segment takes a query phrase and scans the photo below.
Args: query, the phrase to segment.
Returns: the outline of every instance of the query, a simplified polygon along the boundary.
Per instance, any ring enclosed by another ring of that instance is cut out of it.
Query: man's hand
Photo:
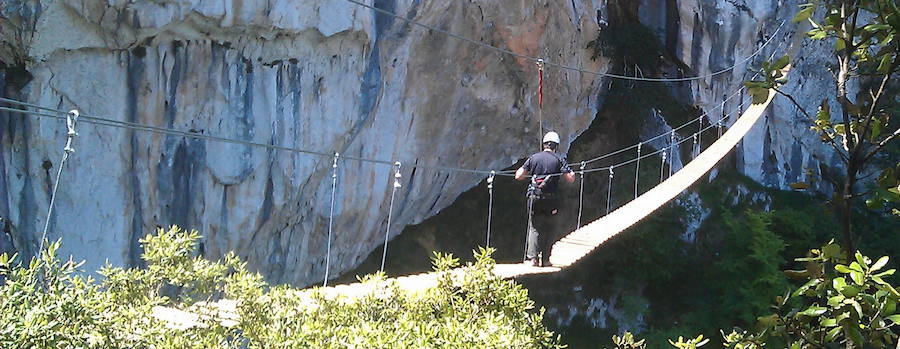
[[[575,172],[571,171],[564,174],[564,178],[565,178],[567,182],[572,183],[575,181]]]
[[[523,180],[527,174],[527,172],[523,166],[518,169],[515,174],[515,179],[518,180]]]

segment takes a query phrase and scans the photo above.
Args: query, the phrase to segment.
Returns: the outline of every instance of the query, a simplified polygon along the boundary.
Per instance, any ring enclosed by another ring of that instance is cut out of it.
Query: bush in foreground
[[[259,274],[248,272],[245,264],[231,253],[222,261],[214,262],[195,256],[199,234],[173,227],[142,238],[146,268],[103,268],[100,281],[82,275],[79,263],[58,260],[59,241],[52,244],[25,265],[14,256],[0,255],[0,276],[7,278],[0,291],[0,348],[208,348],[212,347],[269,348],[450,348],[469,347],[492,348],[560,348],[559,338],[542,325],[543,310],[536,310],[525,289],[511,281],[501,279],[491,273],[494,264],[490,250],[480,250],[462,274],[444,273],[436,287],[417,294],[406,292],[378,275],[365,278],[365,282],[379,282],[376,291],[355,299],[333,299],[313,290],[313,304],[308,303],[309,297],[299,297],[299,290],[284,286],[268,286]],[[186,329],[176,329],[150,315],[155,305],[183,308],[201,300],[236,299],[240,316],[237,325],[228,327],[211,318],[202,320],[202,325]],[[445,271],[458,266],[459,261],[448,255],[434,254],[435,271]]]

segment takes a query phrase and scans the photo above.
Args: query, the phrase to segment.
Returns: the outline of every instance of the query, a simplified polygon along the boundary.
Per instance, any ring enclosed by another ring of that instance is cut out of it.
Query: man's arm
[[[515,174],[515,179],[518,180],[523,180],[528,173],[524,166],[518,169]]]

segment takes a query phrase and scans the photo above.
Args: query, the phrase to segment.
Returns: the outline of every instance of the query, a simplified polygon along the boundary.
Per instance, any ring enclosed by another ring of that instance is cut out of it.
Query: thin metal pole
[[[492,214],[493,196],[493,184],[495,176],[495,171],[492,170],[490,175],[487,181],[487,188],[489,192],[489,203],[487,220],[486,247],[490,247],[491,225]]]
[[[333,170],[332,177],[332,188],[330,209],[328,230],[327,245],[326,258],[325,273],[323,283],[323,287],[327,287],[328,279],[329,281],[330,260],[333,229],[333,223],[335,200],[337,173],[337,165],[340,155],[337,151],[334,155],[332,170]]]
[[[660,176],[660,183],[662,183],[664,179],[664,173],[666,160],[666,156],[668,151],[668,149],[664,149],[661,153],[661,157]]]
[[[394,181],[392,189],[389,212],[386,231],[382,258],[381,263],[380,271],[383,272],[385,264],[388,241],[391,224],[394,202],[395,194],[397,190],[401,187],[400,180],[402,176],[401,173],[401,161],[395,162],[396,170],[394,177]]]
[[[670,157],[669,176],[670,177],[672,176],[673,172],[673,165],[674,163],[677,146],[675,143],[675,131],[673,130],[671,131],[670,144],[669,149],[672,153]]]
[[[580,228],[581,224],[583,207],[583,200],[584,178],[584,171],[586,166],[586,162],[582,160],[580,167],[580,179],[579,202],[579,206],[578,213],[576,230]]]
[[[75,127],[80,114],[78,110],[71,110],[66,116],[67,138],[62,158],[59,165],[58,170],[52,192],[45,224],[39,244],[39,248],[36,255],[39,256],[42,252],[48,231],[57,194],[59,187],[61,177],[61,173],[69,157],[75,150],[72,146],[72,142],[77,134]]]
[[[642,147],[642,142],[639,142],[637,146],[637,153],[635,173],[634,182],[634,196],[635,200],[638,196],[639,190],[639,175],[640,163]]]
[[[610,212],[611,208],[611,196],[612,186],[614,175],[614,166],[610,166],[608,170],[609,170],[609,179],[607,191],[607,203],[606,212],[607,216]]]
[[[539,145],[539,150],[543,150],[543,130],[544,130],[542,122],[543,98],[543,83],[544,63],[544,59],[538,59],[536,63],[538,67],[539,76],[538,87],[538,97],[539,107],[538,111],[539,117],[539,127],[538,131]]]
[[[696,143],[700,145],[698,151],[703,149],[702,148],[702,142],[703,122],[703,118],[702,115],[699,119],[699,127],[696,139]],[[723,108],[724,110],[724,106],[723,104]]]

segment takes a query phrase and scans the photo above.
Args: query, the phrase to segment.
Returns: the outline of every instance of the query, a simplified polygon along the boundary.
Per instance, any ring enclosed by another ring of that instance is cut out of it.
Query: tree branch
[[[880,142],[876,144],[873,150],[866,155],[863,159],[863,163],[867,162],[889,143],[894,139],[900,136],[900,126],[892,134]]]
[[[784,92],[777,88],[773,88],[777,93],[788,98],[801,113],[806,116],[808,122],[814,123],[815,119],[799,104],[793,96]],[[840,158],[846,163],[850,162],[848,156],[843,153],[842,149],[832,137],[826,133],[823,132],[822,134],[826,140],[830,143],[835,150],[840,156]]]

